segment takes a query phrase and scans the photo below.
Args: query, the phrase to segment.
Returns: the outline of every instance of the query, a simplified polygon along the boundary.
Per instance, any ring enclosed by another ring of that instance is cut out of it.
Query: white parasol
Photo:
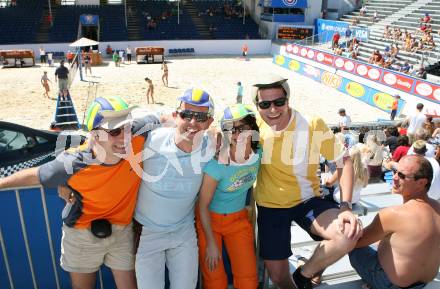
[[[72,47],[84,47],[98,45],[99,43],[99,42],[83,37],[68,45]]]

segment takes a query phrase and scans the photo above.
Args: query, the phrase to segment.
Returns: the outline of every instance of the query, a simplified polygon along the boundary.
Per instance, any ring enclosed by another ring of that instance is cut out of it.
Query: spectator
[[[406,136],[399,136],[397,140],[397,147],[392,156],[392,159],[394,162],[398,162],[401,158],[407,154],[410,147],[409,140],[410,139]]]
[[[353,188],[353,192],[352,197],[351,204],[357,204],[360,200],[361,194],[361,190],[368,184],[369,178],[369,174],[367,168],[364,163],[362,159],[362,155],[358,145],[349,149],[349,155],[353,162],[354,175]],[[332,196],[332,200],[338,203],[342,200],[340,198],[341,192],[338,183],[338,171],[335,171],[330,178],[326,179],[324,177],[323,182],[326,187],[333,187],[336,183],[336,187],[333,192]]]
[[[393,154],[398,145],[397,144],[398,136],[399,138],[399,133],[397,127],[391,126],[393,127],[388,127],[385,131],[386,139],[383,145],[388,147],[389,150],[391,154]]]
[[[404,73],[407,74],[408,74],[411,68],[411,64],[410,66],[409,64],[406,60],[402,66],[401,66],[399,71]]]
[[[44,48],[44,47],[41,46],[39,49],[40,59],[40,63],[43,67],[44,63],[45,65],[47,61],[47,57],[46,52]]]
[[[406,123],[409,123],[408,130],[409,143],[412,144],[412,143],[415,139],[415,134],[418,129],[422,128],[425,121],[426,121],[426,117],[422,112],[424,106],[422,103],[418,103],[416,107],[416,112],[411,115],[408,116],[405,120]]]
[[[378,21],[379,19],[377,11],[375,10],[372,17],[372,22],[374,23]]]
[[[440,200],[440,190],[437,189],[440,188],[440,164],[435,158],[435,151],[433,156],[428,155],[429,146],[430,144],[423,140],[416,140],[413,144],[407,155],[417,155],[422,156],[429,161],[433,169],[433,177],[430,188],[428,192],[429,197],[435,200]]]
[[[369,134],[367,138],[366,145],[368,153],[368,157],[366,161],[367,166],[370,177],[375,178],[380,178],[382,174],[382,164],[384,157],[384,151],[383,147],[378,143],[377,136],[373,134]]]
[[[360,16],[365,16],[367,12],[367,7],[364,5],[363,5],[360,10],[359,13],[360,11]]]
[[[332,49],[334,49],[338,47],[339,45],[340,36],[339,32],[335,32],[332,37]]]
[[[69,50],[66,55],[66,58],[69,64],[69,66],[71,65],[75,56],[76,55]]]
[[[126,54],[128,63],[131,64],[132,58],[132,51],[130,45],[128,45],[126,49]]]
[[[432,20],[429,14],[430,13],[425,13],[424,17],[421,18],[420,23],[430,23]]]
[[[339,127],[342,128],[350,128],[351,124],[351,120],[350,116],[346,114],[346,112],[344,108],[340,108],[342,109],[339,109],[338,113],[340,117],[339,122]]]
[[[262,151],[258,141],[252,139],[252,133],[258,133],[255,114],[246,105],[234,105],[225,109],[221,120],[222,134],[222,145],[219,156],[209,161],[205,168],[196,211],[196,228],[198,233],[199,257],[200,268],[203,276],[203,288],[226,288],[228,283],[222,260],[222,246],[226,247],[231,263],[233,279],[236,288],[258,288],[258,282],[253,228],[248,219],[248,212],[245,207],[246,197],[257,176]]]
[[[388,25],[385,25],[384,31],[383,34],[383,38],[388,39],[390,38],[390,30]]]
[[[419,140],[427,142],[430,138],[431,136],[430,131],[427,130],[423,128],[421,128],[417,130],[415,135],[414,142],[418,141]],[[436,148],[435,146],[429,143],[426,143],[425,148],[426,146],[425,156],[430,157],[434,157]],[[413,146],[411,146],[408,152],[408,154],[412,154],[414,149]]]
[[[364,281],[372,288],[421,288],[434,279],[438,274],[440,262],[440,223],[440,204],[427,195],[433,176],[433,170],[429,162],[421,156],[409,156],[402,159],[398,164],[393,176],[393,192],[402,195],[404,204],[399,206],[394,206],[380,210],[370,225],[364,229],[363,235],[359,240],[354,250],[349,253],[350,261],[353,267]],[[378,240],[380,240],[377,249],[369,246]]]
[[[113,50],[110,45],[107,45],[106,50],[106,54],[108,55],[112,55],[113,54]]]
[[[427,77],[427,73],[424,67],[420,67],[416,73],[415,76],[416,77],[423,79],[426,79]]]

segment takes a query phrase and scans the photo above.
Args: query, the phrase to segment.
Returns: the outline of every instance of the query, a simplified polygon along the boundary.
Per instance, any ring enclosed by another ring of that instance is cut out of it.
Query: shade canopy
[[[99,42],[83,37],[68,45],[72,47],[82,47],[98,45],[99,43]]]

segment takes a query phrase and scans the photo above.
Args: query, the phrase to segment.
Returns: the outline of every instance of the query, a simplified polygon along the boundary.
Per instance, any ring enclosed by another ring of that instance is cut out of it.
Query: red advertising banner
[[[412,77],[404,75],[362,62],[314,49],[300,45],[294,44],[286,44],[285,49],[286,53],[295,55],[321,63],[338,69],[343,70],[368,79],[384,84],[396,89],[409,93],[413,93],[424,98],[437,102],[440,102],[440,85],[438,85]]]
[[[335,57],[333,55],[326,53],[317,51],[315,60],[321,63],[329,66],[333,66],[334,60]]]
[[[384,71],[384,75],[382,80],[381,81],[381,82],[394,88],[402,90],[406,92],[410,92],[414,84],[414,79],[398,74],[388,71]]]
[[[440,101],[440,86],[428,83],[421,81],[416,81],[415,87],[414,89],[414,93],[426,98],[428,98],[436,101]]]
[[[355,73],[363,77],[368,78],[372,80],[377,81],[380,79],[381,73],[381,69],[369,65],[358,63],[357,67],[356,68]]]
[[[341,58],[342,57],[337,57],[334,63],[334,66],[339,69],[343,69],[349,72],[353,72],[355,68],[355,62],[349,59]]]

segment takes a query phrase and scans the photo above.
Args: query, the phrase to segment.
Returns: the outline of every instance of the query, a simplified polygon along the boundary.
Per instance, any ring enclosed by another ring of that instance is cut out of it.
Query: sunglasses
[[[98,128],[97,130],[101,130],[106,132],[107,133],[111,136],[114,137],[118,136],[124,131],[124,127],[120,127],[115,129],[110,130],[102,128]]]
[[[399,170],[393,169],[392,171],[394,176],[396,173],[397,175],[399,178],[399,179],[404,180],[408,178],[409,179],[411,178],[416,180],[420,178],[416,176],[410,176],[404,174],[404,173],[397,171]]]
[[[288,98],[286,97],[283,97],[276,99],[272,101],[262,101],[258,102],[258,107],[261,109],[267,109],[271,107],[272,103],[277,107],[281,107],[285,105],[288,100]]]
[[[240,133],[245,132],[243,131],[249,130],[249,126],[247,125],[240,125],[238,126],[232,126],[228,127],[228,126],[223,127],[222,131],[225,132],[229,132],[233,134]]]
[[[191,121],[194,117],[195,121],[201,123],[205,122],[210,118],[210,114],[207,112],[196,112],[189,110],[177,110],[177,112],[181,118],[187,121]]]

